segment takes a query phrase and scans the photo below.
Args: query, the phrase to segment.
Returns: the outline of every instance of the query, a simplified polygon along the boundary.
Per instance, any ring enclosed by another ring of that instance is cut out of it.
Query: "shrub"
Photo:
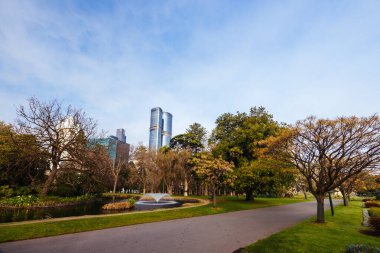
[[[32,195],[37,194],[36,189],[35,191],[32,187],[26,186],[22,186],[20,187],[19,187],[14,190],[14,194],[12,194],[18,196],[27,195]]]
[[[361,200],[364,202],[370,201],[374,200],[369,198],[365,198]]]
[[[371,207],[369,210],[369,215],[372,216],[376,216],[380,217],[380,208],[376,207]]]
[[[39,202],[40,201],[39,198],[33,195],[29,195],[27,196],[18,196],[6,199],[1,200],[0,203],[0,204],[13,206],[18,207],[29,207]]]
[[[380,217],[378,216],[371,216],[369,220],[369,222],[370,226],[374,228],[377,232],[380,232]]]
[[[380,253],[380,249],[376,247],[371,246],[363,244],[361,245],[355,244],[357,245],[349,245],[346,249],[346,253]]]
[[[129,201],[125,201],[123,202],[116,202],[110,203],[103,205],[102,209],[107,210],[118,210],[129,209],[133,207],[133,206]]]
[[[10,189],[8,185],[3,185],[5,186],[0,186],[0,197],[4,197],[8,198],[12,196],[13,194],[13,190],[11,187]]]
[[[129,198],[128,201],[132,207],[135,205],[136,201],[135,199],[131,198]]]
[[[380,203],[378,202],[371,201],[367,201],[366,203],[365,201],[365,205],[367,208],[374,207],[380,207]]]

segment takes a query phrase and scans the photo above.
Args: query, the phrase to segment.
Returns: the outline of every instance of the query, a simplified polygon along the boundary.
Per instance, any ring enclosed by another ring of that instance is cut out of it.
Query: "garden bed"
[[[61,207],[87,204],[97,199],[93,196],[87,196],[87,195],[75,197],[60,197],[54,196],[40,197],[33,195],[29,195],[27,196],[18,196],[10,198],[4,198],[0,200],[0,208],[12,209],[29,208],[27,209],[38,208]]]

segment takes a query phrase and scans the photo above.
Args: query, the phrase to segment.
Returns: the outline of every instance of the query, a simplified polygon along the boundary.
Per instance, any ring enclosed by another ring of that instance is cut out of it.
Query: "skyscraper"
[[[111,136],[109,136],[105,138],[91,139],[89,143],[91,146],[100,145],[104,147],[108,152],[109,157],[112,161],[114,163],[123,162],[127,162],[129,158],[130,144],[129,144],[125,142],[121,141],[115,136],[109,135]]]
[[[150,149],[154,149],[156,150],[164,146],[169,146],[172,135],[172,114],[163,111],[160,107],[156,107],[151,109],[150,128],[149,147]]]
[[[125,131],[122,127],[121,129],[117,129],[116,132],[116,136],[118,139],[118,140],[123,142],[126,143],[126,140]]]

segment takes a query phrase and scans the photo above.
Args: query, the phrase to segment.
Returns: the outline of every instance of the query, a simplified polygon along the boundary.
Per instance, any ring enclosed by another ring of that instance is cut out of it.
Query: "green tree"
[[[209,141],[213,148],[213,153],[215,157],[221,157],[226,160],[235,164],[235,172],[239,179],[234,184],[236,190],[245,192],[247,201],[253,198],[253,193],[258,191],[259,187],[263,188],[267,187],[264,180],[258,185],[259,178],[262,174],[269,171],[267,165],[265,171],[259,166],[262,161],[254,162],[261,156],[262,148],[262,141],[267,139],[268,137],[277,135],[282,128],[284,127],[274,120],[272,115],[267,112],[264,107],[252,107],[249,114],[238,112],[236,114],[226,113],[220,116],[216,121],[216,126],[212,133]],[[272,170],[274,174],[278,173],[274,170]],[[271,181],[266,183],[270,185]]]
[[[47,159],[43,151],[39,147],[37,142],[34,136],[25,134],[18,134],[11,125],[0,122],[0,184],[9,186],[13,189],[18,189],[22,187],[36,190],[45,178],[45,172],[48,168],[48,164]],[[22,194],[27,192],[19,192]]]
[[[214,145],[213,152],[215,156],[222,156],[225,160],[233,162],[237,168],[248,163],[258,158],[257,151],[260,147],[260,142],[271,136],[276,135],[282,127],[278,122],[274,121],[273,116],[266,111],[264,107],[252,107],[249,114],[237,112],[236,115],[229,113],[221,115],[216,121],[216,126],[211,135],[210,143]]]
[[[264,157],[253,161],[245,166],[240,167],[235,171],[237,178],[235,182],[234,181],[235,189],[239,192],[244,192],[246,195],[246,200],[253,200],[255,194],[260,194],[272,196],[283,196],[294,184],[296,176],[296,172],[293,166],[268,157]]]
[[[194,123],[189,126],[184,134],[180,134],[172,138],[170,144],[170,148],[175,149],[189,149],[191,150],[193,154],[197,153],[204,149],[206,141],[207,131],[201,124],[197,123]]]

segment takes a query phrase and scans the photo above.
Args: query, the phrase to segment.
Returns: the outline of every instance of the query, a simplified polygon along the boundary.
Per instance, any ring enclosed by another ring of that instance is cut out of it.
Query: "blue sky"
[[[126,128],[127,141],[133,144],[140,142],[147,144],[148,136],[150,109],[157,106],[173,114],[173,135],[181,133],[193,122],[199,122],[211,131],[218,116],[225,112],[248,111],[251,106],[264,106],[279,121],[293,123],[310,115],[321,117],[334,117],[344,115],[369,115],[378,112],[380,107],[380,1],[320,1],[211,1],[32,1],[0,0],[0,120],[12,123],[15,119],[15,109],[18,104],[25,104],[27,98],[33,96],[46,101],[54,98],[83,109],[99,122],[99,128],[114,134],[116,128]]]

